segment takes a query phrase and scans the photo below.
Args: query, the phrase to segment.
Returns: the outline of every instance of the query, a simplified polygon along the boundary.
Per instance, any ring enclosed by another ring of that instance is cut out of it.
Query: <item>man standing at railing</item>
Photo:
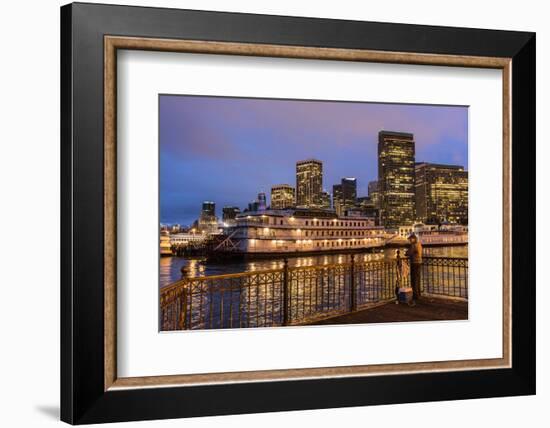
[[[411,271],[411,283],[413,290],[413,299],[414,303],[420,298],[421,294],[421,277],[422,255],[422,246],[417,236],[413,232],[408,238],[410,244],[405,256],[409,256]]]

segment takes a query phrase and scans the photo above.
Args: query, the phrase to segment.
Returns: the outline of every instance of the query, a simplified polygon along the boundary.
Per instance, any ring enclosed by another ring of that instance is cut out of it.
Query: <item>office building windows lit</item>
[[[385,227],[394,227],[412,224],[415,220],[415,144],[413,134],[407,133],[387,131],[380,131],[378,145],[378,186],[381,221]]]
[[[323,203],[322,199],[323,185],[323,164],[321,161],[313,159],[309,159],[296,162],[296,205],[300,208],[322,208]]]
[[[427,163],[417,163],[415,169],[416,205],[416,211],[418,219],[423,222],[429,224],[453,223],[460,224],[468,224],[468,173],[462,166]]]
[[[279,184],[281,185],[276,185],[271,188],[271,209],[275,210],[279,210],[291,208],[295,206],[295,188],[287,184]]]

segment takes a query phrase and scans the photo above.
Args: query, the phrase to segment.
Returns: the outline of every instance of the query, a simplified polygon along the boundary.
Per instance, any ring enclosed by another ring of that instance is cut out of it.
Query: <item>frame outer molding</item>
[[[104,235],[105,255],[104,259],[105,303],[104,309],[105,351],[104,385],[106,391],[116,380],[117,361],[116,356],[117,325],[116,318],[116,284],[117,266],[116,262],[117,240],[117,205],[116,201],[117,189],[117,152],[116,135],[117,131],[116,108],[116,47],[106,40],[105,44],[104,83],[105,87],[104,94],[104,101],[105,117],[110,119],[104,122],[104,208],[105,224]]]

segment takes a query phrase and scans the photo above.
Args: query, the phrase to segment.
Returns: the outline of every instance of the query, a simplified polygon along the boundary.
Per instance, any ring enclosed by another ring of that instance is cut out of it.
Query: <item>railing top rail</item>
[[[214,275],[201,277],[185,278],[179,280],[160,289],[160,293],[163,294],[170,292],[190,283],[217,281],[221,280],[243,278],[258,275],[265,275],[284,272],[284,268],[251,271],[227,274]],[[326,269],[345,268],[351,266],[351,261],[348,262],[327,264],[311,266],[297,266],[288,268],[288,272],[294,272],[306,270],[315,271]],[[393,258],[391,259],[384,259],[360,261],[354,261],[355,266],[363,265],[387,263],[394,263],[397,259]],[[468,261],[468,258],[460,257],[445,257],[423,256],[423,259],[436,261],[445,260]],[[401,260],[408,260],[408,257],[402,257]]]
[[[215,280],[230,279],[262,274],[279,273],[284,269],[278,268],[280,269],[274,269],[242,272],[227,274],[213,275],[201,277],[184,278],[177,281],[164,287],[159,291],[163,292],[167,292],[169,289],[176,288],[190,282],[203,282]]]
[[[176,282],[196,281],[195,280],[201,281],[232,278],[244,276],[249,276],[257,274],[267,274],[271,273],[282,272],[284,268],[279,268],[277,269],[261,270],[241,272],[240,273],[224,274],[207,276],[201,277],[185,278]],[[351,261],[348,262],[325,264],[321,264],[309,266],[298,266],[288,267],[288,271],[322,269],[351,266]],[[387,262],[392,262],[397,259],[378,259],[378,260],[354,261],[354,264],[363,264]]]

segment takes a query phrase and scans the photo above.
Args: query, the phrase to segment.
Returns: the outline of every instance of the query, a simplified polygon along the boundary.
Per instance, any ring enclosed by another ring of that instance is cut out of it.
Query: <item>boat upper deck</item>
[[[244,213],[236,217],[234,226],[239,227],[269,227],[285,229],[328,229],[332,230],[343,229],[373,229],[384,230],[379,226],[375,226],[375,221],[373,217],[360,216],[340,217],[332,210],[298,210],[272,210]]]

